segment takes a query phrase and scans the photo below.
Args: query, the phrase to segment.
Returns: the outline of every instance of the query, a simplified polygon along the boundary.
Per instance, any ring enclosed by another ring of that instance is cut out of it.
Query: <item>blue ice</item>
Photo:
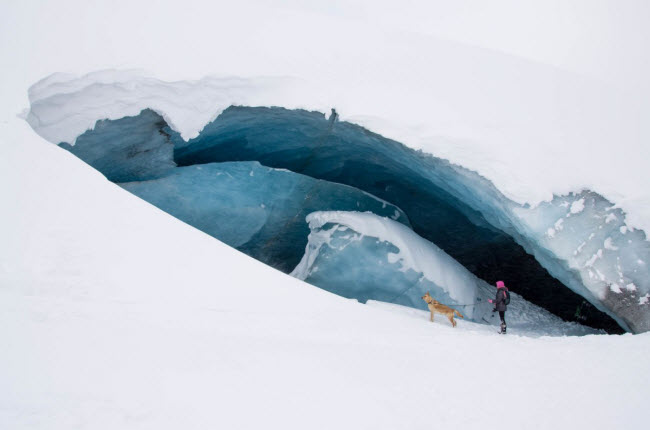
[[[79,136],[74,144],[62,143],[60,145],[102,173],[110,180],[114,182],[122,182],[153,179],[164,175],[176,166],[173,157],[174,146],[170,138],[170,134],[174,134],[160,115],[148,109],[142,111],[139,115],[115,120],[106,120],[98,121],[93,129]]]
[[[309,232],[305,217],[311,212],[321,210],[344,210],[369,211],[409,225],[408,219],[399,208],[360,190],[348,186],[315,179],[285,170],[266,167],[257,162],[225,162],[175,168],[166,176],[155,180],[121,183],[122,187],[181,220],[261,261],[287,272],[293,269],[303,254]]]

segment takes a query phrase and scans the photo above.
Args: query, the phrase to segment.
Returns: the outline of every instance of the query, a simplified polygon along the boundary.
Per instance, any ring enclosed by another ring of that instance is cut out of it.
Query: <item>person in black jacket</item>
[[[508,290],[503,281],[497,281],[496,285],[497,289],[495,300],[487,300],[495,305],[494,311],[498,311],[500,317],[501,323],[501,334],[505,334],[507,329],[505,318],[505,313],[507,309],[506,299],[508,294],[507,292]]]

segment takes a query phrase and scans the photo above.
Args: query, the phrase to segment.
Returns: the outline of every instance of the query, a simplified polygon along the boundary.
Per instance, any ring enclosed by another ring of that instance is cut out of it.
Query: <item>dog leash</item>
[[[478,304],[481,303],[480,297],[476,302],[468,304],[449,304],[439,303],[446,306],[453,306],[460,307],[473,306]]]

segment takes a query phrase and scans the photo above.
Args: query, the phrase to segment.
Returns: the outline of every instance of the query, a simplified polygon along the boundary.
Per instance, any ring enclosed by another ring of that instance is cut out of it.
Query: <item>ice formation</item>
[[[537,242],[532,247],[538,260],[545,262],[557,276],[564,272],[564,282],[592,302],[600,304],[622,319],[635,332],[650,330],[648,311],[642,298],[650,289],[650,272],[647,262],[650,255],[650,245],[643,231],[634,229],[626,225],[624,212],[594,192],[583,191],[577,194],[556,197],[550,202],[544,203],[535,209],[517,208],[514,212],[521,222],[517,225],[524,236],[532,238]]]
[[[422,309],[428,309],[420,296],[429,291],[435,299],[460,311],[466,318],[480,323],[497,324],[492,312],[493,307],[487,300],[495,296],[495,288],[474,276],[465,268],[434,244],[420,237],[407,227],[389,219],[365,212],[312,212],[307,218],[311,231],[304,257],[292,273],[296,277],[340,295],[364,301],[373,300],[399,304]],[[521,329],[543,326],[550,330],[556,330],[565,334],[587,334],[595,331],[578,324],[565,322],[541,308],[532,304],[513,292],[507,315],[508,325]]]
[[[389,202],[404,211],[416,233],[436,245],[476,276],[489,282],[504,278],[527,299],[568,320],[579,320],[593,326],[611,329],[611,321],[594,309],[604,312],[626,330],[640,332],[650,330],[650,307],[644,298],[650,293],[647,264],[650,259],[650,249],[644,232],[627,223],[626,214],[613,203],[593,191],[555,196],[551,201],[533,206],[523,205],[508,198],[485,177],[445,160],[410,148],[349,122],[341,121],[334,112],[328,118],[322,113],[276,107],[245,107],[242,103],[272,98],[281,92],[271,83],[256,87],[249,81],[240,81],[244,94],[252,94],[251,87],[260,88],[260,96],[243,97],[236,91],[216,97],[214,112],[219,114],[201,130],[193,121],[183,121],[183,114],[191,117],[194,107],[202,111],[202,123],[209,121],[200,106],[207,106],[211,97],[230,85],[224,81],[163,84],[159,81],[125,79],[118,86],[92,80],[79,82],[58,76],[35,85],[30,93],[32,108],[27,117],[34,129],[57,143],[56,136],[70,136],[69,145],[64,146],[107,172],[113,170],[133,181],[165,176],[174,163],[181,166],[238,161],[257,161],[268,167],[285,169],[314,178],[350,186]],[[119,121],[121,111],[134,115],[146,107],[152,107],[164,121],[146,110],[131,120],[124,118],[124,131],[108,135],[103,122],[85,135],[76,135],[87,127],[89,118],[112,118]],[[126,131],[148,115],[142,134]],[[296,92],[288,90],[286,107],[296,106]],[[192,95],[175,104],[173,98],[185,89]],[[124,110],[110,99],[117,96],[126,98]],[[106,156],[97,157],[97,146],[106,146]],[[228,108],[224,103],[238,98],[244,101]],[[88,107],[88,115],[78,117],[75,112]],[[201,98],[196,91],[204,85],[207,95]],[[120,135],[129,136],[125,143],[115,142]],[[148,141],[136,144],[132,141],[139,136]],[[170,142],[174,148],[172,160],[168,158]],[[125,157],[109,148],[127,151]],[[74,132],[65,132],[72,124]]]
[[[472,304],[477,301],[479,280],[456,261],[435,245],[421,238],[409,228],[397,223],[393,224],[389,219],[366,213],[338,212],[314,212],[306,217],[311,231],[304,256],[291,275],[341,295],[358,299],[362,301],[375,300],[406,305],[419,308],[426,308],[420,298],[426,291],[431,291],[434,297],[444,303]],[[473,306],[467,309],[468,317],[472,316]]]
[[[62,146],[101,172],[110,180],[114,182],[122,182],[153,179],[163,176],[176,166],[173,160],[173,153],[174,147],[165,129],[167,125],[162,117],[150,109],[146,109],[136,116],[122,118],[114,121],[106,120],[98,121],[93,130],[78,137],[74,145],[63,143]]]
[[[292,271],[304,252],[309,229],[304,220],[309,213],[320,210],[349,210],[368,211],[395,219],[409,226],[406,216],[399,208],[362,191],[348,186],[315,179],[289,171],[265,167],[256,162],[211,163],[177,168],[160,179],[119,184],[125,189],[183,221],[259,260],[286,272]]]

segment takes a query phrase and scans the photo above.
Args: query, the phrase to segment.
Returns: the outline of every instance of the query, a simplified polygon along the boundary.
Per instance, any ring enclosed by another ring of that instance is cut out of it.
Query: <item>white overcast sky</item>
[[[341,0],[319,1],[314,3],[294,0],[287,3],[294,8],[373,22],[386,28],[436,35],[457,41],[493,49],[552,65],[619,85],[640,86],[649,89],[648,80],[650,73],[650,0],[505,0],[490,1],[480,0],[444,1],[351,1]]]
[[[210,27],[240,22],[242,31],[255,31],[245,27],[249,14],[253,23],[261,17],[270,16],[268,11],[285,11],[293,14],[294,21],[327,18],[335,18],[347,23],[357,22],[360,27],[377,27],[383,30],[431,34],[474,45],[490,48],[563,68],[621,85],[645,86],[650,70],[650,1],[642,0],[474,0],[420,1],[302,0],[184,1],[136,1],[60,0],[55,2],[40,0],[3,0],[0,9],[1,48],[10,49],[20,42],[30,42],[29,38],[15,39],[28,29],[39,38],[61,38],[61,33],[77,34],[77,38],[88,38],[88,33],[106,31],[101,22],[117,23],[121,16],[130,29],[112,26],[115,39],[119,39],[118,32],[133,33],[133,26],[141,23],[142,29],[167,28],[168,36],[182,38],[188,35],[209,34]],[[152,32],[142,32],[139,36],[153,36]],[[84,43],[73,38],[70,43]],[[338,29],[331,28],[333,36]],[[303,38],[309,35],[296,35]]]

